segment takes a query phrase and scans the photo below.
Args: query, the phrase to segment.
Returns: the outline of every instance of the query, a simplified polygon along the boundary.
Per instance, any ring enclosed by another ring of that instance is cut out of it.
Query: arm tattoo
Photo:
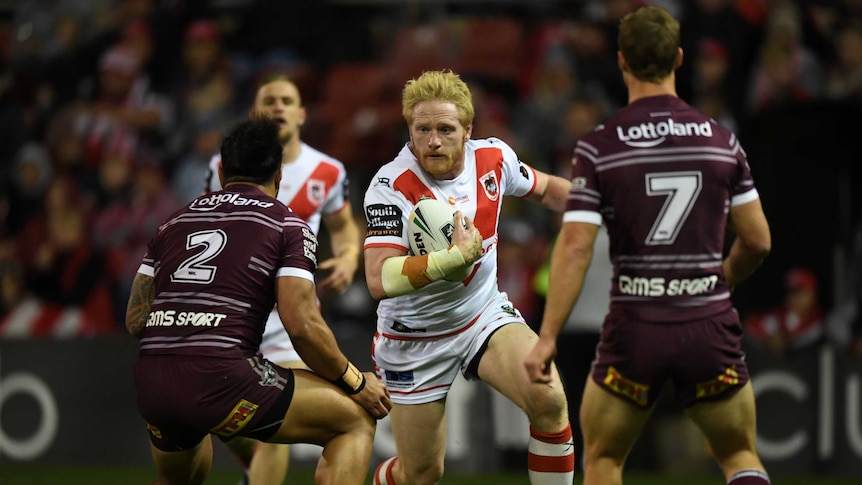
[[[135,277],[132,287],[126,313],[126,328],[131,335],[138,338],[147,321],[155,295],[154,278],[138,273]]]

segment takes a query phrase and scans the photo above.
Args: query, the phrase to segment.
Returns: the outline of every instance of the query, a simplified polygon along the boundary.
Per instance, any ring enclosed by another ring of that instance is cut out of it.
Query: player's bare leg
[[[190,450],[175,452],[167,452],[157,449],[151,443],[151,453],[159,475],[153,485],[195,485],[202,484],[210,472],[213,456],[212,440],[208,434],[196,447]]]
[[[236,455],[245,468],[245,477],[249,485],[257,485],[280,484],[284,482],[289,468],[289,445],[277,443],[266,443],[243,437],[238,437],[226,442],[227,447]],[[307,367],[302,361],[278,362],[279,367],[298,369]]]
[[[390,417],[398,455],[383,462],[375,472],[374,485],[434,485],[443,477],[446,438],[445,415],[445,399],[430,403],[413,405],[394,404],[390,412]],[[393,480],[385,480],[388,473]]]
[[[248,480],[250,485],[279,484],[283,483],[287,474],[289,463],[289,446],[285,444],[263,443],[258,443],[253,456],[248,472]]]
[[[287,444],[261,442],[250,438],[238,437],[225,443],[243,465],[245,478],[248,484],[253,485],[262,484],[280,484],[284,482],[289,466],[289,448]]]
[[[584,485],[618,485],[622,483],[622,471],[626,458],[644,427],[653,410],[644,410],[626,402],[622,398],[614,396],[597,385],[592,378],[588,378],[584,391],[580,413],[580,422],[585,443],[584,458]]]
[[[751,483],[769,483],[765,469],[756,451],[756,419],[755,402],[752,385],[750,381],[732,397],[722,401],[698,403],[687,410],[688,414],[700,428],[708,440],[711,449],[728,483],[733,484],[733,479],[742,472],[751,472],[753,476],[746,479]]]
[[[324,448],[315,473],[315,483],[319,485],[364,485],[371,455],[376,422],[362,407],[341,391],[317,375],[307,370],[294,369],[295,383],[294,397],[278,432],[268,441],[288,443],[303,442],[318,444]]]
[[[528,326],[518,323],[503,326],[494,333],[480,362],[478,372],[482,379],[525,411],[530,423],[530,434],[528,463],[530,483],[536,485],[572,484],[574,474],[574,443],[572,437],[566,398],[561,380],[556,367],[551,368],[552,381],[549,385],[531,382],[522,363],[539,338]]]

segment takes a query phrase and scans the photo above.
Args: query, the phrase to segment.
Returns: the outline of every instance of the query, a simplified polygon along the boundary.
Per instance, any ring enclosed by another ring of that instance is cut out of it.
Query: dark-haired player
[[[279,124],[279,138],[283,152],[280,183],[277,198],[308,224],[317,236],[322,221],[329,237],[332,257],[320,262],[319,269],[330,272],[318,284],[322,290],[342,293],[352,281],[358,268],[360,249],[360,237],[348,196],[349,181],[345,168],[341,162],[315,149],[302,141],[300,136],[301,128],[306,119],[306,112],[299,89],[291,79],[281,74],[273,74],[262,79],[256,89],[253,104],[249,111],[252,116],[267,116]],[[228,446],[244,465],[247,485],[264,485],[283,482],[289,466],[289,451],[286,445],[239,438],[228,442]],[[269,315],[260,348],[260,353],[271,361],[283,367],[305,368],[275,309]],[[207,190],[216,192],[222,188],[217,175],[222,155],[216,155],[211,159]]]
[[[275,198],[281,175],[282,148],[278,136],[278,125],[267,119],[255,119],[238,124],[222,141],[220,179],[225,189],[201,196],[166,220],[150,243],[133,285],[127,311],[126,328],[140,340],[140,352],[134,370],[139,409],[146,422],[160,483],[181,484],[203,483],[212,463],[211,433],[226,441],[239,435],[269,442],[319,444],[323,449],[316,475],[317,484],[362,484],[365,480],[377,418],[385,417],[391,405],[386,389],[373,374],[361,374],[344,356],[318,310],[313,275],[317,265],[317,240],[309,226]],[[276,303],[283,323],[301,357],[313,371],[282,369],[257,353],[268,314]]]

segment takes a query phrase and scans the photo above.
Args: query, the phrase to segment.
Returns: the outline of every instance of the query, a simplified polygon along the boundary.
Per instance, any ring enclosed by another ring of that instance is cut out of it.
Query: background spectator
[[[755,112],[774,107],[783,103],[809,101],[817,98],[823,90],[823,75],[819,60],[815,56],[813,50],[803,43],[799,7],[791,2],[781,2],[770,11],[766,26],[766,37],[761,47],[759,55],[760,64],[755,68],[749,91],[749,107]]]
[[[764,312],[757,312],[750,315],[744,320],[744,328],[747,336],[755,342],[770,349],[779,357],[785,357],[795,351],[812,347],[823,340],[823,315],[819,302],[817,277],[810,271],[803,268],[794,268],[787,272],[784,280],[785,296],[783,304]]]
[[[210,173],[209,164],[211,157],[220,150],[222,136],[235,119],[225,116],[207,116],[199,119],[193,126],[191,132],[190,148],[179,160],[175,166],[170,179],[171,188],[174,198],[181,203],[189,202],[206,191],[207,179]]]
[[[858,104],[862,103],[862,18],[857,18],[852,20],[838,32],[836,39],[836,56],[835,60],[828,70],[827,75],[826,93],[831,99],[852,101]]]
[[[99,86],[96,97],[85,116],[79,122],[85,125],[86,147],[85,161],[88,167],[95,168],[107,157],[131,158],[137,151],[146,150],[155,152],[173,125],[172,103],[167,99],[155,93],[151,89],[149,77],[142,72],[142,62],[137,51],[118,43],[103,54],[99,62]]]
[[[140,264],[138,260],[146,251],[148,242],[159,226],[179,205],[166,184],[163,169],[154,163],[139,163],[133,166],[131,162],[118,158],[113,162],[119,165],[117,171],[123,173],[118,176],[129,179],[95,215],[92,227],[95,246],[107,256],[107,266],[106,271],[110,285],[116,321],[123,322],[125,318],[125,306],[128,301],[131,283]]]
[[[31,261],[26,270],[26,279],[33,296],[49,306],[73,306],[80,307],[86,329],[83,334],[113,333],[114,329],[113,308],[106,277],[106,259],[104,253],[95,247],[90,240],[88,214],[84,208],[72,205],[59,207],[49,213],[47,219],[47,237],[37,245]]]
[[[226,55],[219,26],[214,20],[203,19],[194,21],[188,25],[183,35],[179,60],[174,71],[175,75],[171,81],[170,98],[176,102],[177,120],[177,129],[172,136],[171,145],[172,154],[180,156],[185,152],[196,150],[194,138],[197,128],[212,122],[220,117],[232,116],[236,117],[237,101],[235,94],[235,82],[230,71],[230,63]]]

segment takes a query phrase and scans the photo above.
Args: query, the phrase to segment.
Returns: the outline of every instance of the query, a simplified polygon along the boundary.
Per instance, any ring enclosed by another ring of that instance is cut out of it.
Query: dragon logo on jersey
[[[315,179],[309,179],[307,183],[307,197],[310,202],[316,206],[322,205],[324,201],[326,193],[326,186],[324,181]]]
[[[499,189],[497,181],[495,172],[491,171],[480,177],[479,181],[487,196],[491,201],[496,201],[499,195]]]

